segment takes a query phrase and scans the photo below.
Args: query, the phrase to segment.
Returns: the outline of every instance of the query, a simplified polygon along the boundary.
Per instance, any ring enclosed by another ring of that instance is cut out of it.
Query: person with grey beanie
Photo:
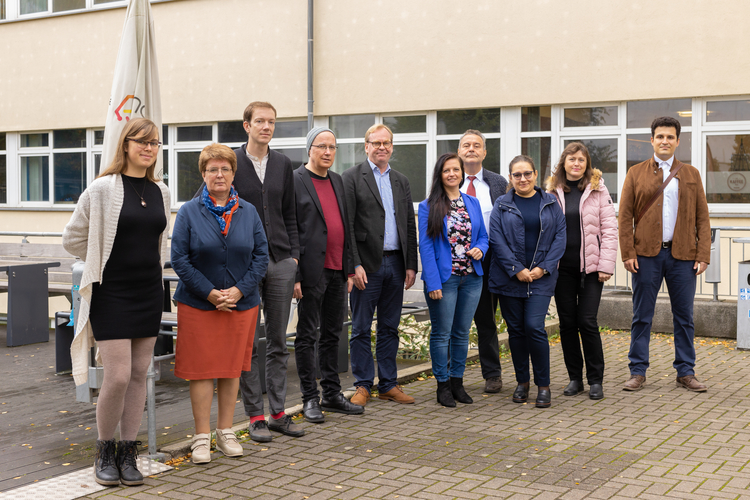
[[[328,170],[333,166],[336,154],[336,138],[331,129],[317,126],[309,132],[306,140],[309,162],[294,171],[294,178],[297,224],[301,251],[293,297],[298,299],[298,321],[295,342],[295,355],[303,401],[303,415],[308,422],[321,423],[325,420],[322,410],[347,414],[363,414],[364,408],[349,401],[342,395],[338,370],[338,354],[339,338],[345,314],[348,273],[353,271],[345,193],[341,176]],[[318,327],[320,331],[317,351],[323,397],[321,402],[316,378],[315,341]]]

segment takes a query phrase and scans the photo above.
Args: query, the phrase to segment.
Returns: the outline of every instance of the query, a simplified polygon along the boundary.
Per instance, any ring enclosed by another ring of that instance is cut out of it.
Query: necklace
[[[143,197],[147,183],[148,182],[144,181],[144,186],[141,194],[138,194],[138,193],[135,187],[132,183],[128,178],[123,176],[128,182],[134,190],[139,197],[140,198],[142,207],[146,208],[147,204]]]

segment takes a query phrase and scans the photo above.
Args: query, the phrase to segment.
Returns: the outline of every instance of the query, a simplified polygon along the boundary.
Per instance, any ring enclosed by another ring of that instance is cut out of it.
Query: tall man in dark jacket
[[[239,196],[254,205],[261,219],[268,240],[269,262],[267,273],[260,285],[266,340],[266,360],[258,360],[256,345],[254,346],[250,372],[243,372],[240,382],[245,411],[250,418],[250,438],[259,442],[267,442],[273,440],[268,428],[296,438],[304,434],[304,429],[294,424],[284,412],[287,386],[287,361],[289,356],[285,338],[300,253],[297,224],[292,163],[288,157],[269,148],[269,143],[273,136],[276,118],[276,109],[268,102],[253,102],[245,108],[243,125],[248,135],[248,142],[236,150],[237,164],[234,186]],[[262,389],[258,370],[264,361],[265,365],[267,395],[272,419],[265,423]]]
[[[696,378],[694,370],[695,362],[693,309],[697,275],[704,272],[710,260],[710,222],[706,197],[699,171],[693,166],[681,163],[674,156],[679,143],[681,124],[673,117],[660,117],[651,124],[651,141],[654,151],[653,157],[630,168],[623,185],[618,219],[620,248],[625,268],[632,273],[633,297],[633,317],[629,358],[630,378],[623,386],[623,390],[636,391],[644,387],[649,360],[649,341],[656,300],[662,281],[666,281],[673,315],[675,355],[674,367],[677,373],[676,384],[691,391],[705,392],[708,388]],[[661,194],[658,189],[669,179]]]
[[[475,197],[479,200],[486,229],[490,229],[490,217],[496,199],[507,192],[507,181],[503,176],[483,168],[483,161],[487,154],[485,137],[480,131],[468,129],[460,139],[457,153],[464,163],[466,179],[460,189],[462,192]],[[498,303],[497,297],[489,291],[489,265],[492,261],[491,247],[485,254],[483,261],[488,264],[483,277],[483,289],[474,317],[478,335],[478,343],[480,362],[483,377],[485,381],[485,393],[497,393],[502,389],[501,368],[495,314]]]
[[[354,287],[350,296],[352,315],[352,329],[350,348],[352,372],[355,377],[356,392],[351,401],[363,407],[369,400],[374,379],[374,365],[371,348],[371,325],[376,307],[378,312],[376,352],[379,382],[378,386],[379,398],[400,403],[414,403],[414,398],[405,394],[397,382],[396,358],[399,345],[398,329],[404,291],[414,284],[417,267],[417,244],[415,219],[408,178],[390,167],[389,162],[393,152],[393,134],[387,126],[380,124],[370,127],[365,135],[365,150],[369,159],[343,173],[352,242],[354,273],[352,278]]]
[[[351,268],[351,248],[343,182],[338,174],[328,171],[334,162],[336,151],[336,140],[332,130],[322,127],[311,129],[307,136],[308,163],[294,171],[297,216],[300,244],[300,259],[294,291],[294,298],[299,299],[297,333],[295,341],[295,356],[303,399],[303,415],[308,422],[324,422],[316,379],[315,346],[318,326],[320,330],[317,354],[321,377],[320,385],[323,391],[322,409],[347,414],[362,414],[365,408],[351,403],[342,395],[338,369],[338,346],[345,314],[348,272]]]

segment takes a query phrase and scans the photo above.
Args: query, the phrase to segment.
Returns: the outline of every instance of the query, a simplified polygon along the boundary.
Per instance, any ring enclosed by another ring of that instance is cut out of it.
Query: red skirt
[[[178,303],[177,317],[178,329],[176,345],[174,374],[178,377],[190,380],[198,380],[220,378],[239,378],[242,371],[250,371],[254,337],[258,315],[258,306],[248,310],[227,312],[214,310],[207,311],[194,308],[182,303]]]

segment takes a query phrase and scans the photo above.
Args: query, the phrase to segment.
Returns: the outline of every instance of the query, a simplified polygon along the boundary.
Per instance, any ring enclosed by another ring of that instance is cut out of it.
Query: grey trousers
[[[286,344],[286,334],[297,267],[292,257],[279,262],[270,259],[266,275],[259,285],[265,324],[266,346],[266,360],[258,360],[257,347],[260,329],[256,327],[256,338],[254,343],[250,372],[243,371],[240,378],[240,387],[246,415],[250,417],[264,415],[263,396],[259,373],[260,363],[265,361],[265,372],[266,390],[269,402],[270,412],[273,415],[284,411],[287,386],[287,364],[289,353]]]

